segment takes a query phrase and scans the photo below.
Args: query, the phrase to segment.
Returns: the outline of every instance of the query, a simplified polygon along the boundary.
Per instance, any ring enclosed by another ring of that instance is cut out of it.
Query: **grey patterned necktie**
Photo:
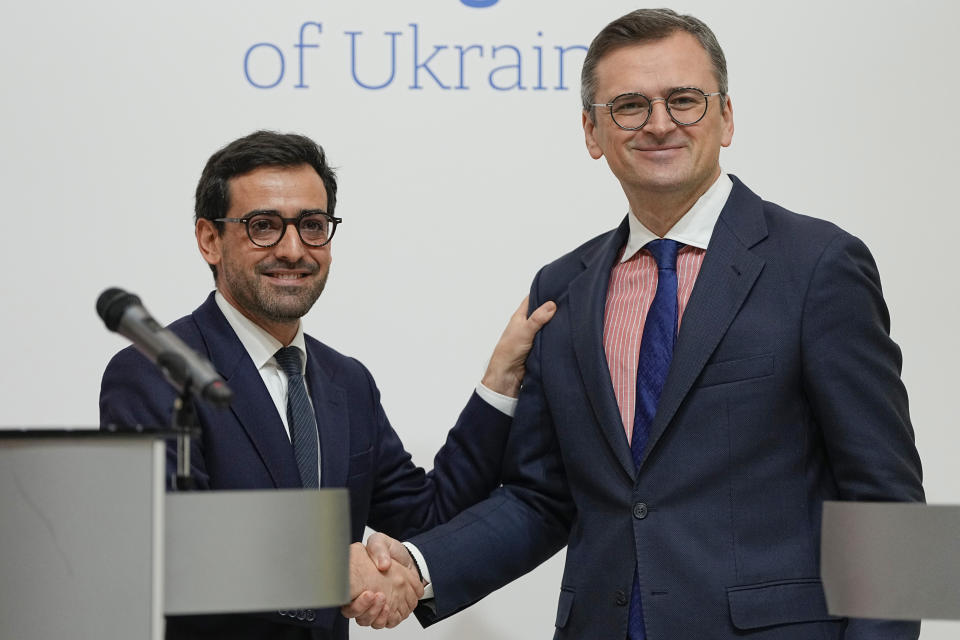
[[[290,346],[278,350],[275,355],[276,361],[288,378],[287,399],[287,415],[293,448],[303,488],[319,488],[318,430],[315,415],[307,394],[304,377],[301,372],[301,356],[298,348]]]

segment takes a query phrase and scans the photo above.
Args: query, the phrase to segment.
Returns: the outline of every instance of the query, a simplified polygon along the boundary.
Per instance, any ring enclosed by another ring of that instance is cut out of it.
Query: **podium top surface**
[[[55,428],[20,428],[0,427],[0,440],[63,439],[114,439],[123,438],[168,439],[175,438],[177,434],[171,429],[144,428],[132,429],[119,429],[101,430],[97,427]]]
[[[821,572],[830,614],[855,617],[910,620],[931,619],[960,620],[960,506],[898,503],[824,502],[822,527]]]

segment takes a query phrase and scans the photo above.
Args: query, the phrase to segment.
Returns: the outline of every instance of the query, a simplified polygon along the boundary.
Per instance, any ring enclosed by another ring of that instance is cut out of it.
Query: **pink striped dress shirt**
[[[635,408],[637,367],[644,324],[657,287],[658,277],[657,265],[651,254],[641,246],[657,237],[641,225],[631,213],[630,218],[630,237],[611,273],[606,297],[603,342],[611,380],[629,443],[632,437]],[[679,323],[682,318],[704,259],[712,230],[729,195],[732,185],[726,174],[722,174],[715,183],[665,236],[684,244],[677,256],[678,296]]]
[[[658,276],[657,264],[648,250],[642,249],[624,262],[619,262],[612,270],[606,299],[604,329],[604,347],[614,389],[629,443],[631,439],[634,421],[637,369],[641,339],[647,313],[656,291]],[[678,303],[680,323],[705,255],[705,250],[684,245],[677,255]]]

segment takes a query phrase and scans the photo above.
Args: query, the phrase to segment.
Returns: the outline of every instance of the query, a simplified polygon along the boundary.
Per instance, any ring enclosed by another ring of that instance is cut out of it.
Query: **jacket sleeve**
[[[379,400],[379,393],[372,387],[376,418],[377,444],[371,453],[372,485],[370,492],[367,526],[401,540],[447,521],[465,509],[488,497],[500,483],[502,458],[510,428],[511,418],[488,404],[473,393],[435,458],[433,469],[428,472],[415,465],[386,416]]]
[[[921,465],[909,416],[907,394],[901,379],[901,352],[889,335],[889,316],[883,298],[876,266],[866,246],[848,233],[840,233],[826,247],[815,270],[804,304],[802,334],[804,390],[808,397],[815,419],[822,429],[829,464],[837,484],[840,499],[855,501],[924,501]],[[853,619],[849,623],[845,637],[851,640],[905,640],[919,636],[919,623]]]
[[[108,364],[102,377],[99,404],[101,430],[164,429],[171,426],[176,392],[155,365],[133,347],[128,347],[114,356]],[[191,471],[197,489],[209,489],[209,478],[205,468],[201,439],[194,437],[191,441]],[[175,481],[176,459],[176,440],[167,440],[167,489],[172,489]]]
[[[415,612],[425,626],[455,613],[531,570],[554,554],[566,544],[574,511],[552,422],[541,385],[541,339],[539,334],[526,363],[526,372],[517,409],[503,455],[503,485],[490,498],[461,514],[447,524],[410,539],[423,554],[430,571],[435,597],[432,608],[421,606]],[[536,309],[542,301],[535,280],[530,298],[530,309]]]

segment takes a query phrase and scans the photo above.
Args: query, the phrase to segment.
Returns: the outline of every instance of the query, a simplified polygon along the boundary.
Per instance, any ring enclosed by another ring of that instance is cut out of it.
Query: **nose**
[[[666,107],[666,101],[662,98],[656,98],[651,100],[650,113],[648,120],[642,129],[656,136],[661,137],[677,127]]]
[[[285,230],[279,242],[273,248],[275,256],[279,259],[284,260],[290,263],[295,263],[301,259],[306,253],[306,248],[300,238],[295,224],[288,222],[285,225]]]

